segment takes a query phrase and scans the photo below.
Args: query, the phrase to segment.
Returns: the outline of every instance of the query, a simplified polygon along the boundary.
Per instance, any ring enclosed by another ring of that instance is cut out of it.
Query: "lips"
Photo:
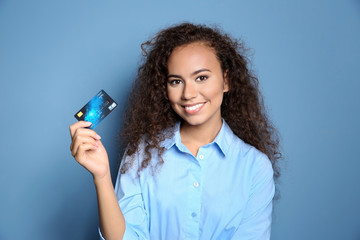
[[[201,110],[205,103],[199,103],[195,104],[187,105],[183,106],[185,110],[185,112],[189,114],[193,114],[199,112]]]

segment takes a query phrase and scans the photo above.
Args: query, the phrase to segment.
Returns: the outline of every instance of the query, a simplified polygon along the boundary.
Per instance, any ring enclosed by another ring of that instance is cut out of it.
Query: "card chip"
[[[79,117],[81,117],[83,114],[81,111],[76,115]]]

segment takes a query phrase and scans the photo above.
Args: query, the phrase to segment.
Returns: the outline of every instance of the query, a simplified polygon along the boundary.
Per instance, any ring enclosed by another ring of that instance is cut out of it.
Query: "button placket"
[[[193,199],[191,211],[190,210],[189,214],[192,220],[193,224],[199,224],[199,217],[201,206],[201,192],[200,183],[199,183],[201,179],[202,169],[201,164],[199,164],[193,174],[192,179],[192,191]],[[199,160],[201,154],[197,156],[197,159]]]

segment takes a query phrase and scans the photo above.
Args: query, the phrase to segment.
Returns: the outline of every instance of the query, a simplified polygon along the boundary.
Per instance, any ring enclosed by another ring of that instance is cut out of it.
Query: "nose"
[[[184,85],[183,92],[182,96],[184,100],[188,100],[196,97],[197,95],[197,89],[194,83],[190,82],[186,82]]]

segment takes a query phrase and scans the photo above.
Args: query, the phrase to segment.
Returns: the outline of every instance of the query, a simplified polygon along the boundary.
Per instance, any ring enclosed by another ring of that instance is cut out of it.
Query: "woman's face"
[[[188,124],[192,126],[204,126],[215,127],[221,124],[221,106],[224,92],[228,91],[228,85],[221,68],[220,63],[215,54],[214,50],[203,43],[193,43],[175,48],[169,58],[168,63],[167,94],[171,105],[175,112]]]

